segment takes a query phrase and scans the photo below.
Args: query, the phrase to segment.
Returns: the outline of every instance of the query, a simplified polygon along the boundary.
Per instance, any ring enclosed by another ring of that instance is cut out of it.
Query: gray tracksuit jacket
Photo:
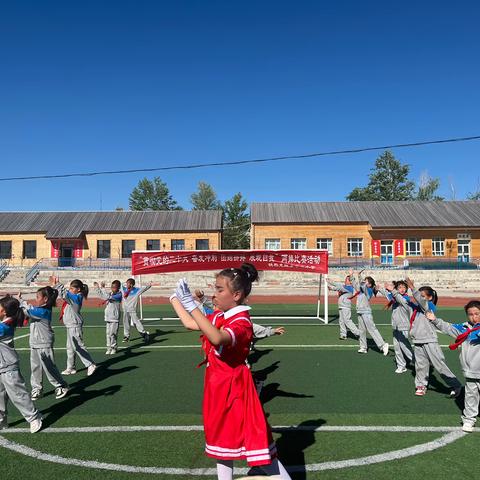
[[[412,305],[409,300],[409,296],[403,296],[395,289],[390,292],[384,289],[379,289],[379,292],[386,297],[388,301],[393,301],[391,306],[392,310],[392,315],[391,319],[393,328],[397,330],[406,331],[410,330],[410,320],[412,313]]]
[[[413,311],[411,315],[416,314],[410,332],[410,338],[414,344],[433,343],[438,343],[438,336],[435,327],[425,316],[425,312],[430,311],[435,312],[436,306],[431,302],[423,298],[417,289],[412,292],[417,304],[412,304]]]
[[[459,346],[460,354],[460,361],[464,376],[467,378],[476,379],[480,379],[480,330],[470,333],[465,341]],[[442,320],[442,319],[437,318],[432,322],[434,326],[444,333],[455,338],[459,335],[473,327],[467,323],[465,324],[451,324]],[[480,326],[480,324],[476,324],[475,327]]]
[[[12,325],[12,319],[6,318],[0,323],[0,374],[19,369],[19,358],[17,353],[14,348],[14,328]]]
[[[141,288],[133,287],[129,292],[125,286],[122,286],[121,290],[122,294],[122,307],[125,312],[132,313],[136,313],[139,297],[146,291],[151,288],[151,285],[147,285]]]
[[[338,307],[341,309],[351,309],[352,303],[352,299],[355,295],[355,289],[350,285],[346,285],[341,282],[329,282],[329,285],[332,290],[339,292],[338,301]]]
[[[266,327],[258,324],[252,323],[253,329],[253,339],[260,339],[269,337],[275,335],[274,328],[269,326],[270,327]]]
[[[109,322],[118,323],[120,319],[121,301],[122,303],[122,292],[112,293],[114,292],[109,292],[102,288],[95,288],[95,291],[101,299],[102,298],[106,303],[104,317],[105,322]]]
[[[81,314],[81,309],[83,301],[83,295],[79,293],[80,294],[74,294],[69,291],[63,284],[58,284],[53,287],[59,292],[59,295],[67,304],[63,313],[63,317],[62,319],[65,327],[81,327],[83,324],[83,318]]]
[[[54,343],[54,332],[51,326],[52,316],[52,310],[42,307],[36,307],[27,303],[28,302],[21,300],[21,307],[29,319],[30,331],[29,343],[31,348],[51,348]]]
[[[352,278],[352,285],[355,290],[359,293],[357,297],[356,309],[358,314],[372,314],[371,306],[369,301],[373,294],[373,289],[368,287],[365,282],[361,281],[356,278]]]

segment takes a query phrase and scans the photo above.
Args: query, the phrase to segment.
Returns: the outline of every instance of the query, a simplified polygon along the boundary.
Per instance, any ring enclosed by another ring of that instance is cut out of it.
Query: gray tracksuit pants
[[[27,390],[24,379],[18,369],[14,369],[0,374],[0,422],[6,420],[7,416],[7,396],[15,406],[29,423],[38,418],[41,418],[41,415],[34,405]]]
[[[123,316],[124,336],[129,337],[130,335],[130,330],[131,324],[135,326],[137,330],[141,334],[145,332],[145,329],[138,316],[136,312],[131,312],[123,311]]]
[[[361,348],[367,349],[367,340],[366,338],[367,330],[370,335],[374,341],[378,348],[380,348],[386,343],[383,339],[376,326],[373,320],[373,317],[371,313],[362,313],[358,312],[359,343]]]
[[[31,368],[31,379],[30,381],[32,389],[37,389],[42,390],[43,371],[45,373],[48,380],[54,388],[67,387],[67,385],[60,373],[55,363],[53,348],[31,348],[30,360]]]
[[[446,364],[444,355],[438,343],[433,341],[432,343],[416,344],[414,345],[415,367],[416,371],[415,386],[428,386],[429,372],[430,364],[437,371],[448,386],[452,388],[456,388],[461,387],[461,384]]]
[[[347,329],[351,331],[354,335],[359,336],[359,330],[351,318],[351,308],[339,308],[339,317],[340,337],[347,337]]]
[[[405,330],[393,329],[393,344],[395,356],[396,365],[400,368],[405,368],[407,364],[407,360],[410,364],[413,360],[413,352],[412,348],[408,339],[409,330]]]
[[[95,363],[86,348],[83,339],[83,329],[77,326],[75,327],[66,327],[67,333],[67,369],[75,369],[75,352],[78,356],[86,368]]]
[[[106,321],[106,344],[108,348],[118,349],[117,348],[117,338],[119,327],[119,321],[113,322]]]
[[[466,379],[465,386],[465,401],[462,419],[464,423],[475,424],[479,411],[480,391],[480,379]]]

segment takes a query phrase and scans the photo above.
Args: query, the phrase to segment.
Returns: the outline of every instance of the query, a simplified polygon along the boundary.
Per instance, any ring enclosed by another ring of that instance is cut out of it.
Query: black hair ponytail
[[[428,286],[423,286],[418,289],[418,291],[423,292],[425,292],[428,296],[432,297],[432,304],[433,302],[435,306],[436,305],[438,301],[438,295],[436,291],[432,288]]]
[[[231,290],[234,291],[241,291],[246,298],[250,293],[252,288],[252,283],[258,279],[258,272],[256,268],[253,264],[247,263],[243,263],[240,268],[231,268],[222,270],[218,275],[226,277],[230,280]]]
[[[6,316],[12,319],[14,324],[13,327],[22,327],[26,319],[26,316],[23,310],[20,306],[20,302],[15,298],[9,295],[8,295],[0,299],[0,304],[6,312]]]
[[[89,290],[88,285],[83,283],[81,280],[75,279],[70,284],[71,287],[78,288],[85,299],[89,298],[88,297]]]
[[[49,286],[46,286],[41,288],[37,290],[37,294],[38,293],[47,299],[46,304],[45,302],[44,308],[51,309],[56,306],[56,303],[58,295],[58,291]]]

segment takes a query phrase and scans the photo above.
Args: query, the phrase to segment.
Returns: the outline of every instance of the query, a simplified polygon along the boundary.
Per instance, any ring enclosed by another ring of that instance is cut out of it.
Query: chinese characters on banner
[[[319,250],[219,250],[215,251],[182,251],[160,252],[150,251],[132,252],[132,275],[200,270],[219,270],[232,267],[238,268],[245,262],[252,263],[260,271],[267,270],[300,271],[314,273],[328,273],[328,252]]]
[[[59,258],[59,241],[56,241],[52,240],[51,243],[51,258]]]
[[[375,258],[380,257],[381,245],[381,241],[379,240],[372,240],[371,245],[371,252],[372,258]]]
[[[394,240],[394,253],[395,257],[405,257],[405,240]]]
[[[82,258],[83,256],[83,241],[75,241],[74,246],[74,258]]]

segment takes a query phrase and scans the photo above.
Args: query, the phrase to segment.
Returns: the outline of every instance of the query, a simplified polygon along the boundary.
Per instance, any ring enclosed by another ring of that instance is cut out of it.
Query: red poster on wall
[[[59,258],[59,241],[51,241],[51,258]]]
[[[74,258],[82,258],[83,256],[83,242],[81,241],[75,241],[74,246]]]
[[[375,258],[380,256],[381,242],[380,240],[372,240],[371,245],[371,249],[372,251],[371,255],[374,259]]]
[[[401,239],[403,240],[394,240],[394,251],[395,257],[405,257],[405,240]]]

